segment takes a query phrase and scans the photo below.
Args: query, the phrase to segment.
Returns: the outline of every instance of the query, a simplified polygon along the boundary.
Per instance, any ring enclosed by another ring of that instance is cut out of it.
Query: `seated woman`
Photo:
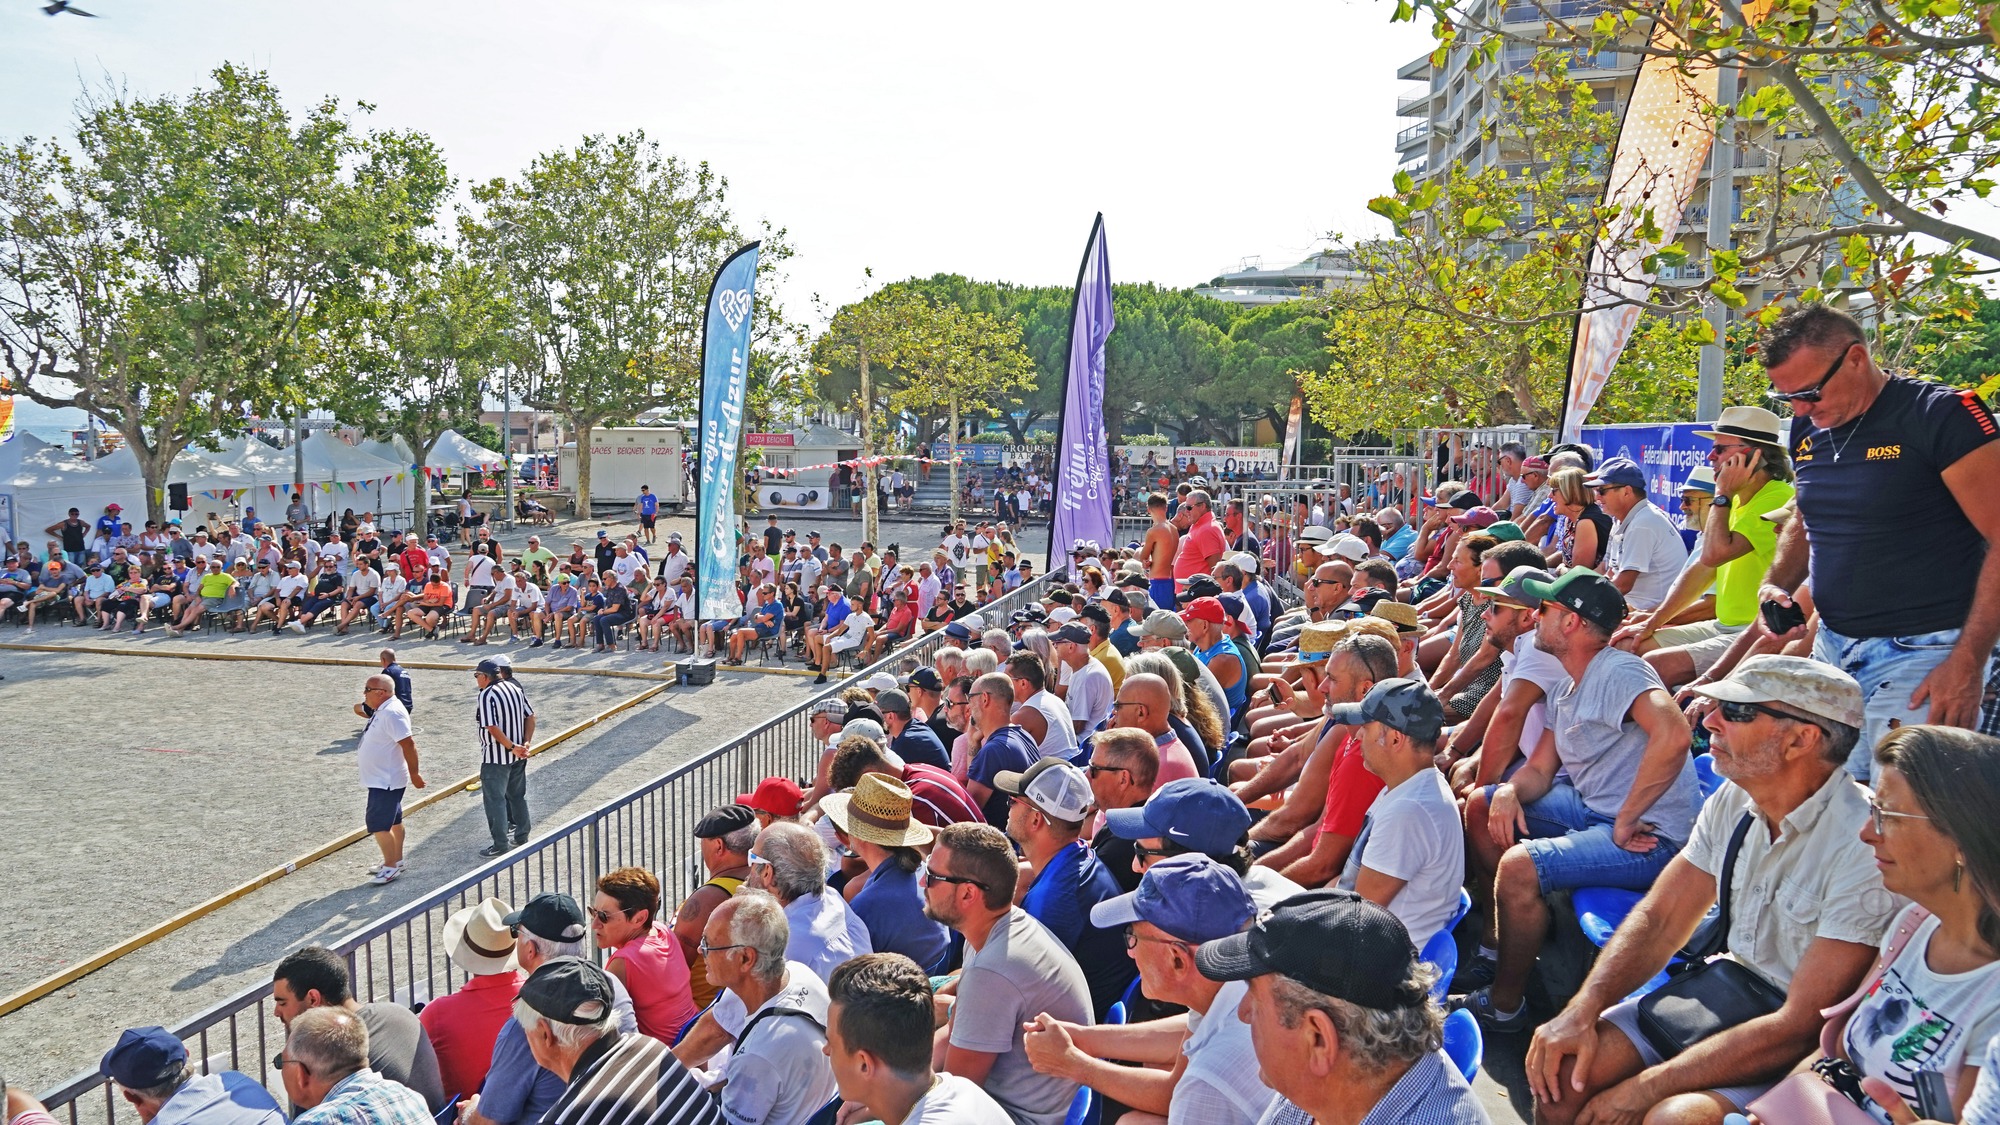
[[[637,601],[637,615],[635,623],[640,639],[637,645],[639,651],[660,651],[660,643],[665,623],[664,617],[669,607],[668,586],[665,582],[653,581],[646,584]],[[648,581],[642,577],[638,580],[644,584]]]
[[[801,592],[797,582],[786,582],[780,599],[783,609],[784,637],[795,642],[804,636],[804,631],[813,618],[813,608],[811,603]]]
[[[1941,1074],[1955,1118],[1963,1113],[1979,1075],[1986,1044],[2000,1033],[2000,876],[2000,837],[1995,837],[1993,809],[2000,806],[2000,739],[1944,726],[1906,726],[1889,733],[1876,750],[1879,776],[1871,816],[1861,836],[1875,851],[1885,890],[1912,900],[1889,928],[1881,958],[1861,989],[1838,1009],[1821,1036],[1828,1057],[1811,1065],[1822,1072],[1847,1068],[1869,1094],[1864,1108],[1880,1122],[1890,1117],[1876,1099],[1893,1095],[1914,1108],[1919,1070]],[[1750,1108],[1771,1110],[1762,1098]],[[1774,1113],[1765,1125],[1781,1125]]]

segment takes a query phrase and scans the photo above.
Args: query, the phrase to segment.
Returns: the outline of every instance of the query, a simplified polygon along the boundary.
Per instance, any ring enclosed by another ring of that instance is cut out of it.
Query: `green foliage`
[[[155,518],[172,458],[191,443],[241,432],[246,415],[286,416],[316,402],[337,370],[319,337],[326,325],[348,318],[345,303],[364,300],[371,285],[409,270],[426,253],[421,238],[451,184],[440,154],[422,134],[356,131],[334,99],[321,100],[295,121],[264,74],[228,65],[213,72],[212,85],[183,96],[137,99],[114,93],[84,100],[73,146],[24,139],[0,155],[0,345],[14,390],[48,406],[81,406],[118,429],[141,462]]]

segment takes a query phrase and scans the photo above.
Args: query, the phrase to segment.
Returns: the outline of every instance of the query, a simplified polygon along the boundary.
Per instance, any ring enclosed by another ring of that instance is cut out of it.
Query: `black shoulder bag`
[[[1719,954],[1727,951],[1734,867],[1742,844],[1757,816],[1748,810],[1737,823],[1727,846],[1720,878],[1717,913],[1707,920],[1683,952],[1687,959],[1665,983],[1638,1002],[1637,1021],[1642,1035],[1664,1057],[1673,1058],[1690,1046],[1721,1031],[1778,1011],[1786,996],[1744,965]]]

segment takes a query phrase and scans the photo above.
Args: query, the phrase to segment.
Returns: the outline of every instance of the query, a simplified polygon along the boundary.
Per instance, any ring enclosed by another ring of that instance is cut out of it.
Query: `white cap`
[[[857,718],[846,723],[843,728],[829,739],[829,747],[836,747],[847,737],[866,737],[886,748],[887,740],[886,733],[880,723],[870,718]]]
[[[1059,606],[1049,612],[1048,619],[1050,623],[1060,624],[1075,620],[1078,616],[1078,612],[1068,606]]]
[[[976,636],[985,630],[986,626],[982,616],[976,612],[957,619],[957,623],[961,625]]]
[[[886,672],[876,672],[862,681],[858,686],[866,690],[875,691],[892,690],[898,688],[898,682],[894,675]]]
[[[1258,573],[1260,564],[1257,556],[1247,552],[1239,552],[1230,557],[1229,561],[1247,574],[1254,575]]]
[[[1092,807],[1094,799],[1087,777],[1081,769],[1058,758],[1046,758],[1020,775],[1003,771],[995,780],[997,787],[1003,792],[1011,792],[1018,786],[1019,794],[1044,813],[1059,820],[1074,823],[1083,821]]]
[[[1327,544],[1322,553],[1345,559],[1351,562],[1359,562],[1367,557],[1367,547],[1365,542],[1359,538],[1351,535],[1338,535]]]

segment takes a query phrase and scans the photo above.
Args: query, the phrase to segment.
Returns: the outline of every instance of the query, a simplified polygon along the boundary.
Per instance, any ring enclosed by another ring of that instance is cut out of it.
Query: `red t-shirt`
[[[1209,571],[1209,559],[1223,555],[1227,548],[1227,541],[1219,524],[1211,513],[1196,523],[1181,537],[1174,561],[1174,577],[1181,581]]]
[[[404,578],[414,586],[421,587],[428,575],[429,557],[426,551],[418,545],[405,549],[398,557]]]
[[[952,823],[984,823],[984,817],[977,804],[949,772],[934,766],[911,762],[905,766],[903,778],[912,795],[912,814],[915,819],[934,828],[940,828]]]
[[[478,1092],[486,1076],[497,1035],[511,1013],[523,978],[516,972],[471,977],[455,992],[428,1002],[418,1016],[436,1052],[443,1088],[447,1097],[466,1097]]]
[[[1369,808],[1384,787],[1384,782],[1365,767],[1358,737],[1350,733],[1336,750],[1336,759],[1330,774],[1323,816],[1315,837],[1331,832],[1353,838],[1360,834]]]

